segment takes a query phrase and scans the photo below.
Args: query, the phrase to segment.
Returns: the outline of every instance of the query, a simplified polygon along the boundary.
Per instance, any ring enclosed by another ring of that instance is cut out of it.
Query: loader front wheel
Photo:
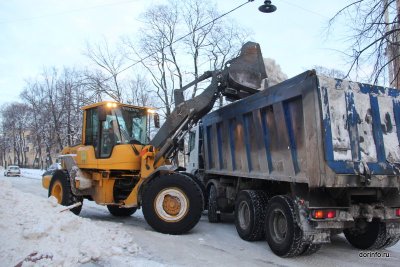
[[[83,198],[74,195],[71,190],[68,178],[63,174],[59,173],[56,173],[51,180],[49,188],[48,197],[52,196],[56,198],[59,205],[68,206],[76,203],[77,202],[83,202]],[[69,210],[78,216],[82,208],[82,204],[79,206],[71,209]]]
[[[126,208],[120,208],[119,206],[115,205],[107,205],[107,208],[112,215],[118,217],[128,217],[135,213],[137,209],[136,207]]]
[[[144,217],[149,225],[158,232],[175,235],[184,233],[189,231],[197,224],[200,219],[204,204],[204,200],[201,188],[188,176],[176,173],[162,175],[155,177],[145,185],[142,195],[142,204]]]

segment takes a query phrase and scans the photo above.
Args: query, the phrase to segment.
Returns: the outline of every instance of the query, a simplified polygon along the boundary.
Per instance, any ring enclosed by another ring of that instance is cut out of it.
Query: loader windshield
[[[117,125],[113,129],[116,135],[119,136],[121,143],[135,143],[146,144],[146,135],[147,115],[145,110],[141,109],[134,109],[136,108],[122,106],[113,110],[111,115],[117,120]]]

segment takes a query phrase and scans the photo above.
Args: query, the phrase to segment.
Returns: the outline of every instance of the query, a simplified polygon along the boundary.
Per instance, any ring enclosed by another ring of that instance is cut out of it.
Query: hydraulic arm
[[[229,99],[234,100],[240,99],[257,92],[261,86],[262,80],[267,77],[260,48],[257,43],[247,42],[242,48],[239,56],[227,62],[223,70],[208,71],[193,81],[182,88],[174,90],[175,108],[150,143],[153,146],[159,151],[156,156],[155,163],[161,158],[168,158],[175,152],[178,147],[178,143],[183,137],[186,131],[202,117],[212,109],[215,102],[221,95],[225,96]],[[190,100],[184,100],[183,92],[195,84],[207,79],[211,77],[211,83],[202,93]]]

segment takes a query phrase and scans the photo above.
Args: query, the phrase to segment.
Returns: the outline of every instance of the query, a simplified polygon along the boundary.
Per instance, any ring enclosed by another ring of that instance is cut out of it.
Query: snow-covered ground
[[[225,218],[224,223],[214,224],[209,223],[204,215],[199,224],[188,234],[180,236],[165,235],[153,231],[146,223],[140,210],[129,218],[116,218],[111,216],[105,208],[85,200],[80,217],[67,212],[59,212],[63,209],[51,199],[47,199],[47,191],[41,187],[41,175],[43,171],[22,169],[22,177],[4,177],[0,171],[0,266],[14,266],[20,263],[24,266],[187,266],[346,266],[397,266],[400,258],[400,244],[381,252],[389,253],[390,258],[360,258],[358,250],[351,247],[341,235],[333,238],[332,243],[324,246],[318,253],[311,256],[288,259],[279,258],[271,252],[265,241],[255,242],[242,241],[237,234],[231,217]]]

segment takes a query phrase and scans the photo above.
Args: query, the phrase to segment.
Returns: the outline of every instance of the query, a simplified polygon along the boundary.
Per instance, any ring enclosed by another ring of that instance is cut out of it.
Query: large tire
[[[300,255],[305,256],[311,255],[317,252],[321,249],[322,245],[323,244],[306,244],[303,250],[304,251],[300,253]]]
[[[203,195],[204,203],[204,209],[208,208],[207,207],[206,194],[206,190],[205,186],[198,176],[195,175],[190,173],[184,172],[181,173],[193,179],[199,187],[201,190]]]
[[[115,205],[107,205],[107,208],[112,215],[118,217],[128,217],[135,213],[137,209],[136,207],[126,208],[120,208],[119,206]]]
[[[343,231],[346,238],[350,244],[356,248],[364,250],[369,249],[381,249],[389,247],[395,244],[399,241],[400,237],[399,235],[391,235],[388,231],[386,223],[382,222],[377,219],[373,219],[370,223],[363,220],[356,221],[356,226],[352,228],[346,229]]]
[[[58,173],[52,176],[54,177],[51,180],[49,187],[48,197],[53,196],[57,199],[58,204],[60,204],[64,206],[68,206],[76,203],[79,202],[83,203],[83,197],[79,197],[74,195],[72,192],[68,178],[65,175]],[[70,211],[77,215],[81,212],[82,206],[81,204],[80,206],[70,209]]]
[[[302,240],[303,236],[303,232],[297,224],[297,218],[294,206],[293,200],[287,196],[279,195],[272,198],[268,203],[266,211],[265,232],[266,239],[272,251],[277,255],[283,257],[292,257],[297,256],[305,252],[305,247],[307,244]]]
[[[202,192],[197,183],[188,176],[177,173],[156,176],[145,185],[142,195],[142,204],[144,217],[149,225],[158,232],[175,235],[187,232],[193,228],[199,222],[204,205],[204,200]]]
[[[266,192],[259,190],[244,190],[240,191],[236,199],[235,208],[235,223],[236,229],[240,237],[245,240],[250,241],[255,241],[263,239],[265,235],[265,216],[266,208],[268,201],[268,196]]]
[[[217,223],[221,221],[220,214],[218,211],[217,200],[217,190],[215,186],[212,183],[209,189],[208,200],[208,208],[207,206],[208,212],[208,221],[211,223]]]

